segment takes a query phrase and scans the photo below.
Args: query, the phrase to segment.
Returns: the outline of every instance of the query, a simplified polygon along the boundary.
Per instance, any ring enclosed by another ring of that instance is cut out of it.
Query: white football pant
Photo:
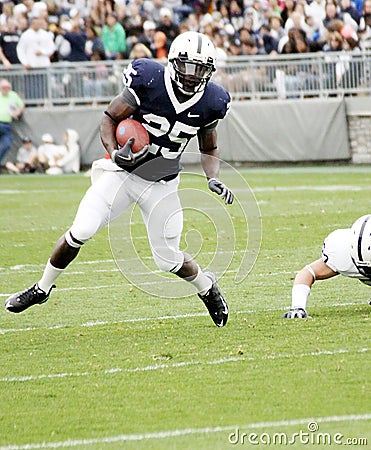
[[[92,185],[87,191],[80,204],[72,226],[65,236],[68,243],[74,247],[79,247],[90,239],[104,226],[121,215],[132,203],[137,203],[140,208],[143,219],[146,226],[152,254],[155,261],[160,270],[176,272],[181,268],[184,260],[184,255],[179,249],[180,241],[183,225],[183,214],[178,193],[179,176],[168,182],[153,182],[147,181],[135,175],[119,170],[117,166],[109,160],[98,160],[92,166]]]

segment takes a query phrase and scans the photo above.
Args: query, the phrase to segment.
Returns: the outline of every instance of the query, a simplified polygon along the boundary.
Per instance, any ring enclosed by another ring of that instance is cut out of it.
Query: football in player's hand
[[[119,145],[123,147],[129,138],[134,137],[135,139],[132,148],[133,154],[141,150],[149,144],[149,135],[147,131],[141,123],[133,119],[123,119],[118,125],[116,129],[116,139]]]

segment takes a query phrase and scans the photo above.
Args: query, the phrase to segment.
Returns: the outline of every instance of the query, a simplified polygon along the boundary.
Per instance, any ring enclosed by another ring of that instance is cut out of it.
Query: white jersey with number
[[[351,235],[351,228],[347,228],[345,229],[338,229],[329,234],[325,239],[322,249],[322,259],[328,267],[330,267],[333,271],[350,278],[356,278],[367,284],[371,284],[371,280],[360,273],[354,263],[350,255]]]

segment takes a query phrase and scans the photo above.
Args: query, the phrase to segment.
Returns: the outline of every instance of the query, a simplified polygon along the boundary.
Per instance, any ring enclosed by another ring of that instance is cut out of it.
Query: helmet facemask
[[[215,69],[212,59],[209,63],[198,62],[194,60],[192,61],[188,59],[187,55],[179,55],[179,57],[170,61],[174,74],[173,78],[178,88],[183,94],[191,96],[204,90],[207,83],[210,79]]]

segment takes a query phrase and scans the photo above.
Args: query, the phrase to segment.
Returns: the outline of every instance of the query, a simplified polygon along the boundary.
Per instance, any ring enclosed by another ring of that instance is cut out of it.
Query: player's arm
[[[306,312],[306,305],[312,286],[316,280],[322,280],[334,277],[339,273],[333,271],[321,258],[307,265],[296,274],[292,290],[292,301],[291,308],[288,312],[284,314],[283,318],[304,318],[309,317]]]
[[[134,137],[130,138],[123,147],[119,147],[116,138],[116,130],[117,126],[122,120],[126,119],[132,115],[138,106],[138,100],[129,89],[125,88],[122,94],[114,98],[110,103],[108,107],[105,111],[101,122],[100,131],[101,140],[106,150],[110,155],[113,162],[114,162],[120,167],[124,169],[130,166],[133,166],[143,159],[147,154],[150,146],[147,146],[135,153],[132,152],[132,146],[134,142]]]
[[[234,201],[234,196],[231,190],[222,182],[218,179],[220,166],[219,152],[217,148],[217,134],[216,130],[217,120],[210,125],[198,131],[198,137],[199,147],[201,154],[201,164],[204,172],[208,180],[208,186],[211,191],[221,196],[226,204],[230,204]]]
[[[136,106],[132,104],[127,103],[126,99],[122,93],[113,99],[108,106],[103,115],[100,126],[100,135],[101,141],[103,145],[107,152],[111,155],[113,151],[118,149],[118,145],[115,134],[117,126],[121,121],[131,116],[135,110]]]
[[[201,129],[198,133],[198,137],[199,147],[201,154],[201,164],[205,174],[208,179],[213,178],[218,178],[220,165],[219,158],[219,152],[217,148],[217,135],[214,123],[212,128],[208,127]]]
[[[330,278],[339,274],[333,271],[321,258],[317,260],[306,266],[298,272],[296,276],[294,281],[294,285],[301,284],[305,284],[311,288],[315,280],[322,280]]]

